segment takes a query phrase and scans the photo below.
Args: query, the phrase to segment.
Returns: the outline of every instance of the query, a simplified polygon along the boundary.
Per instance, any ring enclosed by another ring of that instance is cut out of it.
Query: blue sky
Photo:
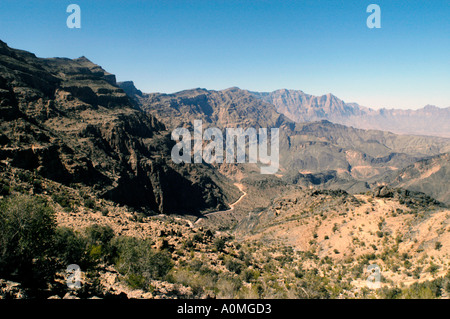
[[[450,107],[450,0],[389,0],[352,1],[334,0],[272,1],[266,0],[250,1],[236,0],[92,1],[65,0],[43,1],[0,0],[0,38],[11,46],[33,52],[40,57],[63,57],[76,58],[83,55],[117,76],[118,81],[133,80],[138,88],[145,92],[171,92],[198,87],[220,90],[233,86],[256,91],[270,91],[281,88],[298,89],[310,94],[318,95],[332,93],[347,102],[355,102],[373,108],[418,108],[428,104]],[[66,8],[71,2],[81,6],[81,29],[68,29]],[[368,29],[366,8],[373,2],[381,7],[381,29]]]

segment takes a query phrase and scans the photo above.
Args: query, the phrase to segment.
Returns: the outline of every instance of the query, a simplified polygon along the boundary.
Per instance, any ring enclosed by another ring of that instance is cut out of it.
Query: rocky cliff
[[[280,127],[280,174],[284,174],[287,180],[302,179],[308,185],[314,180],[333,183],[333,187],[349,189],[361,181],[368,181],[391,171],[395,171],[424,158],[450,151],[450,139],[438,137],[398,135],[393,133],[377,130],[365,130],[334,123],[327,120],[299,123],[289,119],[289,114],[281,114],[277,106],[265,101],[251,92],[234,87],[225,90],[217,91],[198,88],[169,94],[157,93],[148,93],[137,94],[138,90],[127,83],[123,88],[138,105],[148,113],[155,116],[167,126],[172,128],[183,125],[190,127],[195,119],[201,119],[205,126],[213,126],[221,128],[232,127]],[[310,97],[308,101],[316,106],[307,113],[317,119],[320,114],[331,115],[336,113],[357,115],[362,113],[350,107],[332,95],[328,95],[318,100]],[[295,103],[302,101],[299,97],[290,102]],[[327,106],[321,107],[320,102]],[[356,189],[361,192],[361,186]]]
[[[42,176],[67,185],[78,184],[89,185],[94,193],[120,203],[150,211],[164,213],[194,213],[225,208],[237,196],[238,190],[218,173],[204,165],[178,165],[171,162],[170,151],[174,143],[164,125],[153,116],[142,112],[117,85],[115,77],[84,57],[72,60],[63,58],[41,59],[31,53],[10,48],[0,41],[0,158],[2,165],[9,165],[33,171]]]

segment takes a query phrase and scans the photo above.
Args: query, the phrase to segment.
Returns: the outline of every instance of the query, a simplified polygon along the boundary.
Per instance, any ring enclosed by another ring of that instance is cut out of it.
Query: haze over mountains
[[[212,298],[321,298],[366,297],[364,268],[371,262],[383,267],[384,285],[404,289],[405,282],[434,281],[431,296],[439,298],[445,289],[449,294],[450,216],[447,206],[450,202],[450,139],[436,136],[400,135],[387,131],[356,128],[329,121],[340,118],[370,117],[362,108],[346,104],[331,95],[320,98],[308,97],[308,107],[294,106],[303,101],[302,93],[287,92],[297,103],[277,102],[276,94],[254,93],[234,87],[224,90],[191,89],[171,94],[141,92],[131,81],[117,83],[115,76],[86,58],[38,58],[32,53],[10,48],[0,40],[0,220],[2,229],[0,241],[10,248],[14,267],[17,227],[4,217],[17,215],[18,223],[24,220],[22,213],[40,201],[55,211],[59,235],[42,260],[55,260],[62,273],[68,264],[80,263],[89,274],[85,279],[94,289],[81,292],[79,296],[129,296],[133,298]],[[194,120],[201,119],[205,127],[280,128],[280,170],[275,174],[261,175],[255,164],[175,164],[170,155],[175,142],[171,138],[171,130],[180,126],[192,128]],[[0,296],[24,296],[16,291],[21,284],[4,280],[22,281],[23,277],[3,266],[10,262],[3,258],[9,249],[0,251]],[[45,278],[40,294],[46,298],[76,295],[58,277],[58,281]],[[40,274],[39,258],[25,257]],[[32,215],[23,231],[32,231],[34,220]],[[81,263],[85,258],[92,258],[91,266]],[[372,291],[371,297],[386,292]],[[304,117],[294,119],[296,113]]]
[[[299,90],[290,90],[283,89],[265,93],[255,92],[251,92],[257,97],[269,103],[273,104],[278,112],[297,122],[307,122],[320,120],[324,119],[332,122],[363,129],[371,129],[389,131],[401,134],[424,135],[450,137],[450,107],[444,108],[439,108],[435,106],[429,105],[417,110],[387,109],[384,108],[377,110],[361,106],[355,103],[347,103],[332,94],[328,94],[320,96],[315,96],[307,94]]]
[[[364,130],[333,123],[327,120],[298,122],[288,118],[288,114],[281,114],[275,105],[267,102],[258,94],[234,87],[219,91],[200,89],[187,90],[171,94],[155,93],[143,93],[135,88],[131,82],[118,83],[136,103],[139,107],[162,121],[167,127],[173,128],[184,125],[190,127],[195,119],[202,119],[206,126],[227,127],[280,127],[280,173],[287,181],[305,185],[320,185],[333,188],[339,188],[359,192],[370,188],[367,182],[372,183],[386,174],[403,168],[420,160],[443,153],[450,152],[450,139],[439,137],[401,135],[379,130]],[[323,107],[310,108],[308,112],[321,110],[322,114],[347,114],[354,113],[358,110],[345,105],[333,96],[329,96],[330,100],[323,99]]]
[[[445,121],[448,110],[429,107],[416,111],[376,111],[345,103],[332,95],[314,97],[299,91],[280,90],[270,93],[256,93],[234,87],[221,91],[194,89],[169,94],[140,92],[131,81],[116,83],[114,75],[110,74],[84,57],[74,60],[59,58],[41,59],[28,52],[9,48],[3,41],[0,45],[1,61],[2,142],[1,159],[16,166],[35,170],[44,176],[67,184],[81,182],[100,190],[99,194],[133,206],[146,206],[156,212],[171,212],[183,209],[178,202],[167,199],[179,197],[190,203],[188,211],[224,208],[229,200],[238,196],[238,191],[214,168],[207,165],[175,165],[170,159],[170,130],[181,125],[191,127],[194,119],[202,119],[205,126],[228,127],[280,127],[280,168],[278,175],[287,182],[307,186],[318,186],[360,192],[380,183],[386,182],[419,190],[405,180],[408,174],[404,174],[401,184],[395,174],[421,161],[450,152],[450,139],[415,135],[401,135],[379,130],[366,130],[339,124],[339,120],[354,121],[364,124],[364,118],[372,125],[376,118],[384,119],[381,124],[401,122],[412,131],[422,117],[427,121]],[[430,182],[419,189],[447,203],[448,186],[444,181],[438,188]],[[245,176],[256,171],[251,165],[237,165],[229,177],[234,179],[238,170]],[[431,171],[440,172],[444,180],[448,174],[433,166],[437,161],[429,161]],[[448,125],[448,121],[440,125],[432,125],[444,135]],[[185,188],[197,196],[185,199]],[[425,111],[430,117],[420,116]],[[401,120],[407,116],[411,121]]]

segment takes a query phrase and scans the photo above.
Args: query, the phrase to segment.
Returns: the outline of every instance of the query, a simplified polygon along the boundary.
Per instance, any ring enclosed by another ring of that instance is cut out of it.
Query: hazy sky
[[[218,90],[233,86],[256,91],[270,91],[281,88],[298,89],[310,94],[318,95],[332,93],[347,102],[355,102],[373,108],[418,108],[430,103],[442,107],[450,107],[450,0],[401,0],[339,1],[335,0],[281,1],[188,0],[140,1],[92,1],[64,0],[42,1],[0,0],[0,38],[12,47],[30,51],[41,57],[65,57],[76,58],[83,55],[117,76],[118,81],[133,80],[138,88],[145,92],[171,92],[198,87]],[[81,29],[68,29],[66,8],[71,2],[81,6]],[[368,29],[366,7],[373,2],[381,7],[381,29]]]

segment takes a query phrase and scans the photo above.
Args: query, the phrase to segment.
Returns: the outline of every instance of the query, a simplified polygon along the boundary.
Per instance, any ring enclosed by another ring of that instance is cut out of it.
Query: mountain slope
[[[299,90],[290,90],[282,89],[271,92],[251,92],[254,96],[274,105],[279,113],[283,114],[292,120],[298,122],[308,122],[322,120],[328,120],[332,122],[363,129],[370,129],[388,131],[401,134],[426,135],[446,137],[450,137],[450,107],[443,109],[428,105],[421,109],[415,110],[385,109],[375,110],[361,106],[355,103],[347,103],[331,94],[320,96],[315,96],[307,94]]]
[[[277,112],[273,106],[258,99],[248,92],[237,88],[231,88],[220,91],[208,90],[199,88],[195,89],[187,90],[171,94],[153,93],[137,93],[135,87],[130,86],[128,82],[118,83],[138,104],[144,111],[155,116],[167,126],[173,128],[192,123],[194,119],[203,121],[205,126],[215,126],[220,128],[229,127],[278,127],[282,123],[289,120]]]
[[[330,178],[343,177],[346,181],[355,179],[365,181],[390,171],[402,168],[418,160],[444,152],[450,151],[450,140],[445,138],[416,136],[404,136],[382,131],[358,129],[324,121],[308,123],[297,123],[278,113],[274,105],[265,102],[248,91],[234,88],[218,91],[199,89],[188,90],[170,94],[154,93],[150,94],[144,93],[137,94],[138,90],[127,83],[123,88],[135,101],[139,107],[156,117],[171,129],[183,125],[190,127],[195,119],[202,119],[205,126],[215,126],[220,128],[231,127],[280,127],[280,174],[288,175],[330,173]],[[344,181],[335,180],[338,184]]]
[[[238,190],[222,176],[205,165],[183,166],[174,164],[170,158],[170,150],[174,144],[163,124],[154,117],[139,110],[116,84],[114,75],[108,73],[84,57],[73,60],[61,58],[41,59],[30,53],[9,48],[5,43],[0,42],[0,109],[1,125],[0,142],[0,159],[4,165],[9,165],[34,171],[42,176],[67,185],[78,184],[89,185],[93,193],[119,203],[141,208],[147,211],[167,213],[196,213],[200,211],[223,209],[238,196]]]
[[[321,172],[327,170],[334,170],[351,174],[353,177],[364,180],[379,174],[387,170],[396,170],[420,159],[449,150],[450,146],[450,139],[399,135],[387,132],[357,129],[337,124],[326,121],[307,123],[296,123],[286,142],[287,144],[279,147],[283,152],[283,161],[286,167],[299,170],[301,172]]]
[[[419,161],[397,172],[390,174],[380,181],[381,183],[386,184],[392,187],[399,187],[414,191],[422,192],[430,195],[434,198],[446,204],[450,204],[450,189],[449,185],[450,175],[450,153],[446,153],[424,160]]]

